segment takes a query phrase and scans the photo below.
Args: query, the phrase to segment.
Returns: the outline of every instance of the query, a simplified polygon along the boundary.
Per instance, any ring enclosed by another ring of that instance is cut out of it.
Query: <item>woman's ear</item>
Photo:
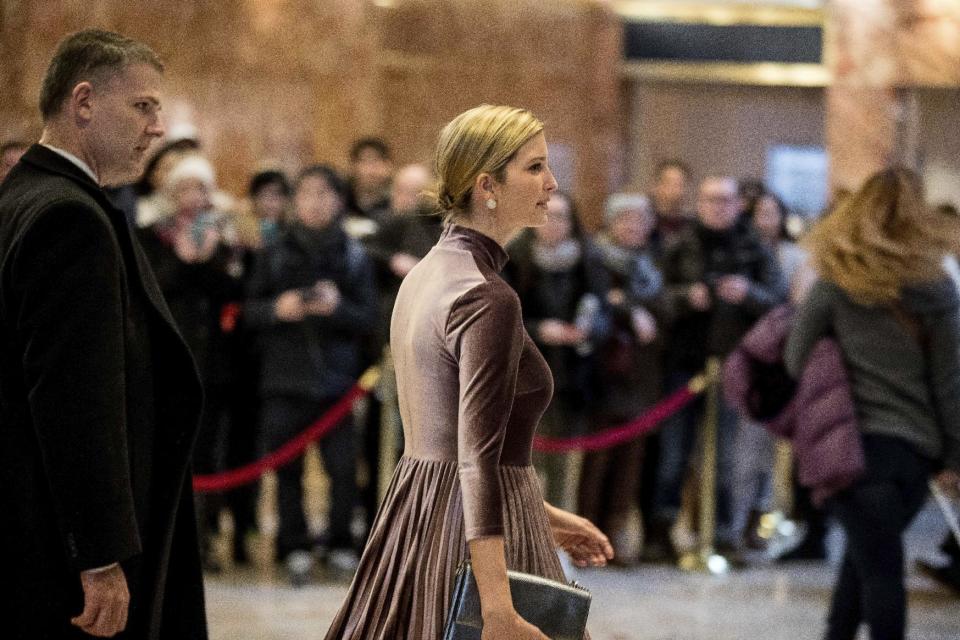
[[[481,173],[476,177],[474,188],[474,192],[479,194],[485,198],[493,195],[493,190],[494,178],[488,173]]]

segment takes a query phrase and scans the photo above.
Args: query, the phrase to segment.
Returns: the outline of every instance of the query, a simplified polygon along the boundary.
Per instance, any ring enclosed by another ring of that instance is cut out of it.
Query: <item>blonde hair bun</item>
[[[439,211],[448,219],[469,213],[474,181],[479,174],[488,173],[503,181],[505,167],[525,143],[543,130],[544,124],[527,110],[508,106],[496,106],[484,104],[461,113],[446,125],[440,132],[435,156],[436,192],[432,195]]]

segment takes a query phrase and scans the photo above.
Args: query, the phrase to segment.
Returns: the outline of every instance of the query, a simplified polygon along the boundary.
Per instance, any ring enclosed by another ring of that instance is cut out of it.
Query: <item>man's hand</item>
[[[945,494],[951,498],[956,499],[960,498],[960,473],[951,469],[947,469],[942,471],[936,476],[934,480],[939,487]]]
[[[647,345],[653,342],[656,338],[658,333],[656,320],[652,314],[644,308],[639,306],[633,308],[631,312],[632,325],[636,336],[641,345]]]
[[[80,615],[72,619],[71,623],[89,635],[100,637],[112,637],[126,628],[130,596],[125,576],[119,564],[105,570],[81,572],[80,577],[84,595],[84,610]]]
[[[687,295],[689,304],[692,309],[699,312],[703,312],[709,310],[711,303],[710,291],[706,284],[699,282],[693,284],[689,287]]]
[[[280,295],[276,300],[274,304],[274,313],[276,318],[283,322],[298,322],[304,319],[305,313],[303,298],[301,292],[297,290],[288,290]]]
[[[607,301],[611,306],[618,307],[622,305],[626,302],[626,296],[623,290],[619,288],[611,288],[607,293]]]
[[[336,311],[340,304],[341,298],[340,290],[334,282],[329,280],[322,280],[317,282],[314,286],[315,297],[305,304],[305,312],[310,315],[325,316],[330,316]]]
[[[541,342],[547,345],[554,346],[573,346],[579,344],[587,339],[587,335],[573,324],[554,319],[548,319],[540,322],[537,327],[538,337]]]
[[[401,278],[405,277],[420,260],[412,255],[404,253],[397,253],[392,255],[389,261],[389,267],[394,275]]]
[[[750,287],[750,281],[745,277],[738,275],[729,275],[721,278],[718,284],[718,294],[721,299],[730,304],[741,304],[746,300]]]

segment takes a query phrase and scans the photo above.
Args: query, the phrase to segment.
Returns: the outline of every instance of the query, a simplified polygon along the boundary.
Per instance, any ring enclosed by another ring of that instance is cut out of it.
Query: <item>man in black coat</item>
[[[121,211],[112,206],[100,186],[134,179],[151,140],[164,134],[158,118],[162,65],[148,46],[109,32],[88,29],[63,40],[44,78],[40,104],[45,126],[40,143],[32,146],[0,186],[0,319],[3,335],[0,357],[0,514],[0,559],[8,594],[0,600],[0,637],[22,639],[109,637],[164,639],[206,639],[206,624],[188,465],[203,398],[193,361],[171,318],[146,260]]]
[[[708,177],[701,183],[697,203],[697,219],[694,225],[680,233],[663,257],[662,266],[668,299],[674,319],[667,344],[665,362],[668,373],[668,392],[686,385],[695,373],[702,369],[709,357],[724,358],[763,314],[787,298],[788,287],[775,256],[746,228],[739,224],[741,206],[736,181],[728,177]],[[705,407],[701,401],[674,416],[661,429],[655,529],[663,529],[671,523],[681,505],[681,490]],[[735,462],[733,444],[738,424],[736,413],[722,399],[718,405],[718,504],[718,546],[734,545],[735,534],[732,528],[732,476]],[[676,527],[671,535],[675,550],[686,550],[692,541]]]

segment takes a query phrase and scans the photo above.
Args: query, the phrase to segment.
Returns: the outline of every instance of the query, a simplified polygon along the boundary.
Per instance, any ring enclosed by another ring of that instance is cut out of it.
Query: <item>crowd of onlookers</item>
[[[205,386],[206,410],[194,460],[195,473],[207,474],[244,464],[284,444],[326,412],[383,353],[388,342],[390,315],[400,282],[440,237],[441,225],[423,194],[431,189],[432,171],[418,163],[394,169],[390,148],[379,138],[358,139],[350,151],[350,170],[344,174],[325,164],[310,165],[292,178],[272,169],[252,175],[246,197],[237,199],[218,189],[216,172],[195,139],[169,140],[152,156],[139,183],[109,190],[135,227],[170,309],[192,351]],[[557,192],[550,199],[547,225],[524,232],[511,243],[504,275],[521,298],[526,328],[550,364],[556,389],[539,431],[558,438],[585,435],[631,421],[668,394],[689,384],[711,357],[724,358],[758,319],[781,303],[802,297],[814,278],[794,237],[802,229],[779,197],[758,182],[711,175],[692,186],[690,171],[681,160],[659,162],[645,191],[614,193],[607,198],[601,228],[594,234],[584,230],[573,193]],[[706,409],[702,396],[651,435],[599,452],[537,455],[546,500],[582,513],[610,535],[619,563],[671,559],[698,546],[695,520],[700,428]],[[352,415],[320,441],[319,448],[329,480],[328,527],[319,540],[310,535],[303,509],[302,459],[278,470],[277,560],[303,558],[298,552],[321,548],[331,566],[350,570],[363,541],[355,522],[370,523],[376,508],[381,457],[381,407],[375,394],[358,425]],[[721,399],[718,404],[717,547],[734,555],[766,543],[755,534],[761,514],[781,505],[773,505],[774,439],[759,426],[741,418]],[[234,519],[233,560],[248,562],[245,534],[256,528],[256,486],[199,497],[201,537],[207,570],[218,570],[219,562],[209,543],[218,530],[220,509],[229,508]],[[807,538],[784,558],[825,558],[825,524],[802,490],[795,489],[793,515],[807,522]],[[26,146],[13,143],[0,147],[0,179]]]

